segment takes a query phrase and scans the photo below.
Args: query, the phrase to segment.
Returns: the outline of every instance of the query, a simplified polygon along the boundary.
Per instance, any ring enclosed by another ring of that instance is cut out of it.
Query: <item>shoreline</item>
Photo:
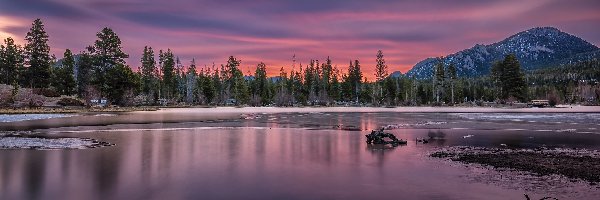
[[[40,108],[24,108],[26,109],[18,108],[14,109],[8,108],[0,108],[0,115],[4,115],[9,114],[7,115],[18,114],[62,114],[85,113],[116,113],[123,112],[146,111],[155,111],[161,109],[158,107],[126,107],[104,108],[98,108],[68,107],[44,107]]]
[[[573,106],[571,107],[539,108],[503,108],[481,107],[390,107],[307,107],[220,107],[204,108],[200,107],[178,108],[160,108],[155,112],[160,113],[182,113],[195,112],[199,110],[205,111],[208,113],[232,113],[243,114],[266,113],[300,113],[323,112],[335,113],[348,112],[366,113],[373,112],[390,112],[413,113],[600,113],[600,106]],[[135,111],[132,113],[141,112],[149,112],[147,111]]]

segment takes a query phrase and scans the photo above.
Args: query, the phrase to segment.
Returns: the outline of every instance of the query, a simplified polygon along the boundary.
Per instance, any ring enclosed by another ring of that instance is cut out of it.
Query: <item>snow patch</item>
[[[529,50],[534,51],[541,51],[545,52],[554,53],[554,51],[544,46],[534,46],[529,48],[531,49]]]

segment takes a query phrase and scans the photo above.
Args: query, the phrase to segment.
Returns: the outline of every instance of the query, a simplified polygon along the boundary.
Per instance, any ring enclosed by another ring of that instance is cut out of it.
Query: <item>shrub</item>
[[[439,102],[433,102],[432,105],[434,107],[439,107],[443,105],[443,103]]]
[[[483,102],[484,101],[477,100],[476,99],[475,104],[480,107],[484,105]]]
[[[0,107],[7,107],[11,106],[14,102],[13,96],[11,92],[9,91],[0,91]]]
[[[60,93],[53,89],[47,88],[34,88],[33,91],[34,94],[41,95],[47,97],[60,97]]]
[[[33,108],[36,107],[42,107],[44,103],[44,100],[42,96],[38,95],[33,95],[29,98],[28,105],[28,106]]]
[[[84,106],[84,103],[82,101],[72,98],[61,98],[57,103],[58,105],[65,106]]]

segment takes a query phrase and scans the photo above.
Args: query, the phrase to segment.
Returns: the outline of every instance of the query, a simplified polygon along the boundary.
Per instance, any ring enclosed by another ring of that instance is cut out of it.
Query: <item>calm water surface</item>
[[[360,114],[344,113],[332,114],[315,113],[302,115],[292,114],[276,114],[264,115],[256,119],[207,122],[193,121],[145,124],[120,124],[97,127],[89,126],[55,128],[39,130],[51,136],[88,137],[116,144],[116,146],[81,150],[0,150],[0,199],[523,199],[525,193],[535,196],[544,196],[544,190],[532,191],[504,187],[482,181],[474,181],[466,178],[474,173],[465,167],[452,165],[440,160],[427,157],[428,152],[438,147],[458,145],[495,146],[502,144],[518,147],[542,146],[575,147],[597,149],[600,139],[597,135],[587,134],[547,133],[530,131],[464,130],[397,129],[390,131],[400,138],[410,140],[408,145],[394,148],[366,145],[364,139],[365,131],[334,130],[331,125],[336,123],[368,130],[384,125],[405,122],[416,122],[415,118],[442,121],[459,120],[428,115],[412,115],[364,113]],[[427,144],[417,144],[414,138],[425,137],[431,131],[445,133],[446,139]],[[564,194],[594,199],[600,195],[596,189]]]

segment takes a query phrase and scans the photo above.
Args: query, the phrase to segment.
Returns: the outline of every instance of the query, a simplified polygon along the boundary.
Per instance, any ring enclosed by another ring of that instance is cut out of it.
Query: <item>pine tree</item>
[[[351,60],[350,62],[350,66],[349,66],[347,75],[345,79],[345,81],[351,93],[349,96],[358,103],[359,101],[360,92],[363,77],[359,62],[358,60],[355,60],[353,64]]]
[[[245,80],[242,72],[239,68],[241,61],[232,56],[230,56],[227,63],[225,67],[226,72],[225,73],[225,81],[229,92],[235,100],[235,104],[238,105],[243,104],[248,102],[249,98],[249,93],[248,87]]]
[[[124,59],[130,57],[121,50],[121,40],[117,34],[112,29],[105,27],[95,35],[98,37],[91,48],[87,48],[93,59],[94,66],[93,69],[93,82],[100,93],[100,97],[110,97],[115,98],[116,96],[111,94],[111,88],[116,88],[113,84],[117,83],[109,81],[110,76],[108,71],[118,66],[121,67],[126,67]],[[122,69],[118,69],[112,72],[126,72]],[[114,100],[120,100],[119,96],[118,99],[111,99]],[[118,77],[124,77],[123,75]]]
[[[505,69],[505,84],[506,88],[505,88],[507,92],[506,97],[513,97],[521,101],[525,101],[526,99],[527,88],[527,84],[525,80],[525,76],[521,69],[520,64],[518,60],[514,54],[510,54],[505,57],[504,62],[502,62]]]
[[[155,56],[152,47],[145,46],[143,52],[141,60],[141,65],[142,88],[142,92],[147,95],[152,95],[158,89],[157,80],[158,78],[156,72],[158,70],[156,66]]]
[[[375,73],[376,81],[379,82],[385,79],[388,75],[388,67],[385,63],[385,61],[383,53],[381,50],[378,50],[376,57],[376,65],[375,69],[376,71]]]
[[[83,97],[88,96],[87,91],[86,91],[91,84],[92,83],[91,78],[92,80],[94,64],[93,57],[87,52],[81,52],[80,55],[79,59],[77,62],[77,67],[78,67],[76,79],[77,87],[77,93],[79,97]]]
[[[382,95],[386,97],[388,106],[389,105],[395,105],[396,103],[395,101],[397,93],[397,82],[396,82],[398,79],[390,77],[388,77],[383,80],[384,81],[380,81],[383,82],[383,86],[382,90],[386,92]]]
[[[27,85],[28,85],[34,88],[44,88],[48,87],[50,83],[51,73],[51,68],[52,58],[49,53],[50,52],[50,48],[48,44],[48,34],[45,32],[43,22],[39,19],[37,19],[33,22],[32,26],[25,39],[27,43],[25,47],[25,51],[27,59],[29,66],[27,69]]]
[[[75,62],[72,52],[68,48],[64,53],[62,64],[58,67],[54,73],[56,84],[55,86],[59,93],[66,95],[71,95],[75,93],[77,88],[77,84],[75,78],[74,70]]]
[[[311,60],[309,65],[308,65],[304,71],[304,82],[303,80],[304,87],[302,91],[304,96],[308,98],[308,101],[311,105],[316,102],[317,98],[316,92],[315,91],[316,89],[318,76],[316,72],[315,65],[316,64],[315,60]]]
[[[122,96],[118,96],[126,94],[122,91],[126,89],[130,90],[134,89],[134,85],[120,85],[123,81],[116,79],[117,78],[126,78],[130,76],[129,71],[124,68],[129,68],[125,63],[124,59],[129,57],[122,50],[121,41],[117,34],[111,29],[106,27],[96,34],[98,38],[94,43],[94,45],[88,48],[88,50],[93,59],[93,83],[100,92],[100,97],[109,97],[109,103],[117,103],[122,104],[124,100]],[[119,73],[128,73],[126,74],[117,74]],[[119,69],[113,69],[117,67]]]
[[[500,62],[496,62],[492,65],[491,72],[491,78],[498,91],[498,98],[502,100],[506,100],[512,97],[516,99],[521,101],[525,101],[527,97],[527,84],[525,80],[525,76],[521,69],[520,64],[518,60],[514,54],[509,54]]]
[[[0,78],[0,83],[10,85],[18,85],[17,83],[21,77],[20,73],[23,69],[25,60],[24,59],[24,50],[20,46],[15,44],[12,38],[9,37],[4,40],[5,45],[0,45],[0,74],[2,74]]]
[[[440,58],[435,66],[434,88],[436,101],[437,103],[438,101],[439,104],[442,93],[442,90],[445,84],[444,83],[445,77],[444,70],[445,72],[444,67],[443,58]]]
[[[206,99],[208,105],[209,104],[215,101],[215,96],[216,98],[218,94],[217,91],[221,91],[222,89],[222,85],[220,79],[218,70],[215,69],[214,64],[213,65],[213,69],[212,75],[206,75],[204,80],[206,80],[204,82],[200,83],[203,89],[203,94]]]
[[[267,74],[266,69],[266,65],[262,62],[257,65],[257,66],[255,71],[253,85],[253,89],[252,94],[257,96],[260,97],[261,102],[260,100],[261,105],[268,105],[270,102],[270,96],[268,86]]]
[[[195,59],[192,59],[192,60],[185,76],[186,96],[186,101],[189,103],[193,103],[196,98],[197,100],[197,86],[198,80],[197,82],[198,75],[196,69]]]
[[[384,97],[383,95],[384,79],[386,79],[387,76],[388,78],[388,68],[385,62],[384,56],[382,51],[378,50],[376,57],[375,75],[376,79],[377,89],[376,88],[377,92],[379,98],[375,99],[378,101],[375,103],[379,104]]]
[[[453,104],[455,103],[454,98],[455,92],[454,94],[454,89],[455,81],[457,77],[456,68],[454,63],[451,63],[448,67],[448,72],[446,73],[450,82],[451,90],[451,104]]]
[[[131,100],[137,91],[136,90],[139,86],[141,82],[141,77],[137,74],[132,71],[130,67],[122,64],[118,64],[108,69],[107,74],[108,88],[107,96],[111,103],[115,103],[119,105],[126,106],[131,106],[132,104]]]
[[[290,101],[290,93],[289,95],[290,82],[287,76],[287,73],[284,68],[285,67],[281,67],[280,70],[279,75],[279,79],[276,83],[276,90],[274,100],[276,105],[281,106],[285,106],[289,105]]]
[[[341,84],[339,80],[340,76],[339,73],[340,73],[337,67],[337,66],[332,69],[332,77],[330,89],[328,93],[331,98],[335,101],[341,101],[341,95],[342,89]]]
[[[490,75],[490,77],[492,81],[495,88],[495,95],[496,99],[500,99],[505,97],[503,89],[504,89],[504,73],[505,75],[503,63],[499,61],[495,61],[492,65]]]
[[[318,97],[319,95],[319,101],[323,103],[330,103],[332,99],[331,98],[332,91],[333,71],[332,61],[331,61],[330,57],[327,57],[326,61],[321,65],[320,76],[320,83],[319,88],[320,86]]]
[[[179,58],[180,57],[176,57],[175,78],[176,88],[176,92],[175,96],[177,101],[179,101],[183,100],[182,98],[186,96],[186,85],[185,87],[186,82],[184,76],[185,78],[185,72],[184,67],[181,62]]]
[[[175,92],[177,91],[177,87],[175,69],[175,59],[173,54],[170,49],[167,49],[166,53],[161,50],[159,52],[159,65],[161,66],[162,72],[163,91],[162,93],[167,99],[171,99],[175,97]]]

